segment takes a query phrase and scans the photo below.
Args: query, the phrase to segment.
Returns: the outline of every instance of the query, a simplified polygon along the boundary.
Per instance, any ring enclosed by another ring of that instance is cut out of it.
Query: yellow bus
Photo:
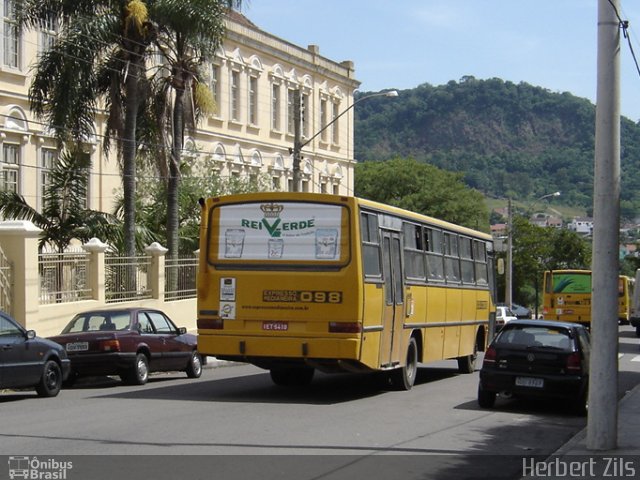
[[[625,325],[629,324],[631,315],[634,287],[635,279],[622,275],[619,278],[619,323]]]
[[[591,320],[591,305],[592,283],[590,270],[556,270],[544,272],[543,311],[544,320],[555,320],[575,322],[590,326]],[[619,278],[619,307],[618,322],[624,324],[629,323],[634,280],[622,274]]]
[[[439,220],[359,198],[325,194],[271,192],[233,195],[200,200],[202,211],[197,297],[198,351],[222,359],[250,363],[270,371],[272,380],[279,385],[303,385],[310,382],[316,369],[325,372],[385,372],[394,388],[409,390],[414,384],[418,363],[455,359],[461,372],[473,372],[477,351],[484,349],[490,317],[494,303],[490,287],[493,283],[493,244],[490,235]]]

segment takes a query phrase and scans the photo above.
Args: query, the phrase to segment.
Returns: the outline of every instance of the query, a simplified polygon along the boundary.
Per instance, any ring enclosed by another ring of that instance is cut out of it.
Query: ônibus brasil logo
[[[71,461],[60,461],[51,458],[43,459],[38,459],[38,457],[20,456],[10,456],[8,460],[9,478],[12,480],[17,478],[39,480],[67,480],[67,471],[73,469],[73,465]]]
[[[262,204],[259,208],[263,211],[264,217],[261,221],[256,220],[242,219],[241,226],[245,228],[257,230],[266,230],[272,238],[276,238],[281,237],[283,231],[300,231],[315,227],[315,219],[302,220],[298,221],[282,222],[280,214],[284,209],[283,205],[272,203],[267,204]]]

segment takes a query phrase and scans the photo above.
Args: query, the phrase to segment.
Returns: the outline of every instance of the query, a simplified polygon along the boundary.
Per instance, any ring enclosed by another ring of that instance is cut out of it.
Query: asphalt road
[[[563,405],[498,399],[495,410],[481,410],[476,403],[477,374],[458,374],[455,362],[442,362],[420,368],[415,388],[408,392],[384,390],[370,375],[318,375],[307,389],[291,389],[274,386],[267,372],[251,366],[237,365],[206,369],[200,379],[190,380],[182,373],[154,375],[145,387],[123,386],[120,381],[106,377],[82,381],[73,389],[65,390],[55,399],[40,399],[30,392],[0,394],[0,455],[61,459],[71,455],[77,466],[66,478],[139,478],[139,470],[153,473],[155,478],[323,478],[421,478],[521,478],[523,457],[546,458],[585,426],[586,419],[576,416]],[[640,360],[639,341],[629,327],[621,327],[620,395],[640,382]],[[0,463],[0,479],[6,473]]]

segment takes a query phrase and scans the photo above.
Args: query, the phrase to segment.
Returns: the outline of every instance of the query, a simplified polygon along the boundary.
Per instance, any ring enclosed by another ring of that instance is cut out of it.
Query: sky
[[[298,46],[319,45],[321,55],[335,61],[352,60],[355,65],[355,78],[361,82],[359,90],[371,92],[392,88],[409,89],[422,84],[441,85],[470,75],[478,79],[498,78],[516,83],[523,82],[559,93],[566,92],[595,102],[597,82],[597,34],[598,0],[243,0],[242,13],[261,29]],[[621,114],[636,122],[640,120],[640,76],[632,56],[627,39],[621,36],[620,74]],[[629,36],[631,47],[640,61],[640,0],[619,0],[621,19],[629,21]]]

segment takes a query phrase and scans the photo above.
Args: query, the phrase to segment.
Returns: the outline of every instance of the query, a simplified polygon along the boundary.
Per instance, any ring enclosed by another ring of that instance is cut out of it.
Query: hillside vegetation
[[[356,108],[355,135],[355,156],[360,161],[376,161],[402,157],[428,163],[446,170],[463,173],[465,183],[489,197],[533,201],[543,195],[556,191],[562,191],[561,204],[591,212],[592,207],[595,128],[595,106],[588,100],[566,93],[556,93],[524,83],[517,84],[499,79],[479,80],[472,77],[465,77],[458,82],[452,81],[445,85],[435,86],[424,84],[412,89],[400,91],[397,98],[376,97],[362,102]],[[623,117],[622,121],[621,158],[622,182],[621,214],[626,219],[632,219],[640,214],[640,126]]]

